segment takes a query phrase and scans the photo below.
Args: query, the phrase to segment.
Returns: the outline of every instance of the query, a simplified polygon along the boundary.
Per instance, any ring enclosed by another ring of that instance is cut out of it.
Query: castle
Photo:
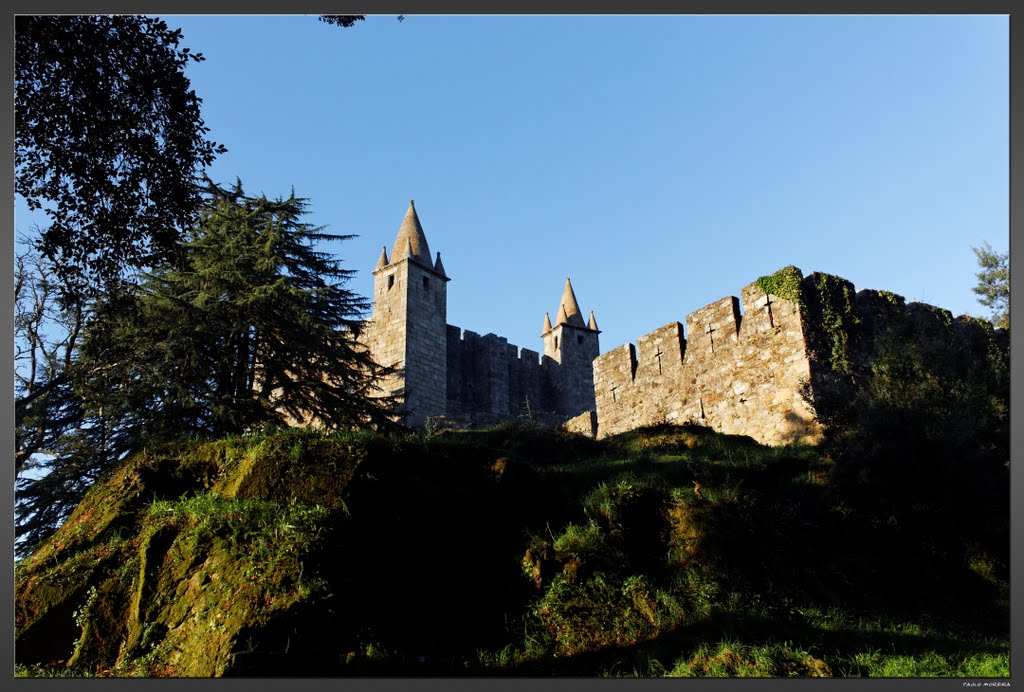
[[[696,422],[724,433],[749,436],[764,444],[778,445],[796,441],[817,443],[824,432],[812,406],[844,406],[857,381],[870,372],[877,339],[899,325],[901,339],[942,344],[941,348],[970,354],[973,363],[984,364],[993,345],[1005,350],[1008,335],[985,320],[962,315],[954,319],[949,311],[922,303],[906,303],[903,297],[886,291],[854,288],[853,283],[834,275],[815,272],[805,277],[799,269],[790,265],[741,289],[741,301],[732,295],[685,315],[686,333],[679,322],[672,322],[630,343],[602,354],[594,363],[596,410],[594,434],[603,437],[651,424]]]
[[[593,311],[585,324],[570,281],[567,277],[554,323],[546,312],[542,332],[544,353],[521,349],[496,334],[481,335],[447,324],[447,283],[451,280],[442,263],[439,251],[433,259],[414,204],[411,200],[389,255],[384,245],[374,271],[373,310],[365,341],[375,361],[398,371],[384,383],[385,392],[397,396],[404,406],[403,423],[412,427],[424,425],[428,419],[440,418],[467,427],[490,425],[522,415],[547,423],[560,422],[594,409],[593,361],[599,354],[598,330]]]
[[[813,355],[807,345],[804,321],[795,301],[768,295],[755,282],[741,289],[743,315],[736,298],[729,296],[685,316],[687,340],[680,322],[673,322],[637,339],[636,347],[628,343],[601,356],[595,361],[596,407],[599,432],[602,437],[650,424],[696,422],[725,433],[749,435],[766,444],[779,444],[797,440],[817,442],[822,432],[801,392],[801,385],[811,379]]]
[[[385,246],[374,271],[373,317],[369,325],[367,344],[376,361],[399,370],[384,387],[405,402],[404,424],[419,427],[435,416],[465,427],[485,426],[526,414],[538,422],[562,424],[566,429],[601,438],[655,423],[698,423],[728,434],[747,435],[764,444],[820,441],[823,430],[810,403],[835,386],[836,378],[868,372],[876,338],[896,322],[910,327],[913,338],[938,338],[940,342],[966,344],[982,355],[999,335],[986,320],[963,316],[954,319],[948,311],[875,289],[855,292],[853,284],[840,277],[787,267],[741,288],[741,299],[729,296],[685,315],[685,326],[674,321],[636,340],[599,355],[598,328],[592,311],[586,324],[567,278],[554,323],[546,313],[542,333],[545,354],[518,348],[495,334],[480,335],[446,323],[447,275],[438,253],[433,261],[414,205],[411,201],[389,257]]]

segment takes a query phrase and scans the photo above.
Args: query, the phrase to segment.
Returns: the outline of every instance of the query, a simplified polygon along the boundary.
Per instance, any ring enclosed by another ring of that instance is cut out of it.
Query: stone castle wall
[[[597,433],[597,415],[595,410],[589,410],[563,422],[561,428],[568,432],[580,434],[590,437],[596,437]]]
[[[556,424],[594,405],[576,409],[567,408],[560,395],[563,381],[580,379],[581,375],[569,364],[561,364],[535,351],[510,344],[505,337],[489,334],[483,335],[448,324],[447,329],[447,419],[471,427],[487,426],[512,419],[529,419],[540,424]]]
[[[742,289],[743,317],[736,297],[727,297],[686,315],[686,332],[676,321],[638,339],[635,348],[631,343],[609,351],[594,361],[594,373],[598,434],[603,437],[650,424],[696,422],[726,433],[750,435],[760,441],[775,444],[801,439],[815,441],[821,433],[799,391],[801,383],[810,379],[810,361],[799,308],[792,302],[775,296],[769,298],[755,283]]]
[[[898,320],[909,327],[911,338],[970,344],[981,356],[993,341],[993,329],[986,321],[961,315],[954,319],[949,311],[921,303],[906,303],[902,297],[885,291],[855,290],[852,283],[839,277],[815,272],[805,277],[793,266],[742,288],[741,299],[729,296],[686,315],[686,328],[675,321],[639,338],[636,345],[626,344],[603,354],[594,361],[597,436],[604,437],[651,424],[696,422],[725,433],[748,435],[765,444],[782,444],[798,440],[815,443],[823,432],[803,394],[813,400],[840,375],[868,372],[875,338]],[[762,286],[777,286],[787,297],[766,293]]]

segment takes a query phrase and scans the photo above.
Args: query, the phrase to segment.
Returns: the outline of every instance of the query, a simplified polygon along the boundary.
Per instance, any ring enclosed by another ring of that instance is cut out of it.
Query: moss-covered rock
[[[226,497],[242,499],[259,498],[285,503],[321,504],[334,509],[338,507],[345,488],[351,479],[355,469],[367,454],[366,446],[355,436],[334,436],[329,439],[310,431],[298,429],[286,431],[251,444],[243,453],[231,455],[227,460],[225,473],[215,485],[214,491]]]
[[[325,522],[329,514],[326,509],[299,505],[283,505],[259,500],[239,501],[208,494],[177,502],[154,504],[148,513],[140,542],[136,587],[127,614],[128,630],[117,666],[139,673],[199,677],[226,675],[232,672],[236,655],[252,651],[259,629],[300,602],[324,595],[303,575],[304,560],[326,535]]]
[[[259,627],[299,603],[322,596],[324,590],[304,564],[330,530],[334,511],[343,506],[344,489],[365,453],[356,440],[295,430],[263,436],[164,446],[142,452],[121,464],[93,487],[65,524],[17,567],[16,652],[18,660],[31,664],[61,660],[74,669],[125,674],[206,676],[230,673],[235,655],[250,649]]]
[[[514,561],[501,568],[502,550],[512,555],[521,536],[512,499],[529,493],[537,477],[507,436],[470,435],[393,437],[369,433],[327,434],[305,430],[286,431],[158,447],[129,458],[94,486],[66,524],[18,567],[17,659],[28,666],[55,661],[95,674],[207,677],[224,675],[338,673],[339,653],[357,647],[359,630],[379,615],[378,629],[388,636],[412,636],[406,643],[417,648],[449,647],[451,640],[473,636],[482,618],[492,630],[504,629],[503,614],[490,606],[453,613],[439,635],[435,623],[447,591],[468,593],[458,577],[468,562],[487,572],[497,565],[508,574],[477,583],[480,601],[494,591],[522,590]],[[406,618],[422,609],[423,631],[405,627]],[[438,564],[437,579],[418,577],[426,564]],[[445,542],[434,541],[439,530],[449,535]]]

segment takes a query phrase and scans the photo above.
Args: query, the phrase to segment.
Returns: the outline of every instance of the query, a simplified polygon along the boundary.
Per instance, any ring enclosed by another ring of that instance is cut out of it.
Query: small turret
[[[387,255],[386,246],[382,246],[382,251],[380,257],[374,271],[381,269],[389,264],[388,256]]]
[[[436,254],[436,260],[434,264],[434,271],[443,277],[447,278],[441,259],[441,253],[438,251]]]
[[[551,366],[550,375],[555,386],[557,402],[555,407],[562,415],[573,416],[594,408],[594,396],[592,363],[599,354],[599,332],[594,314],[590,312],[589,325],[585,322],[569,278],[567,278],[564,286],[558,311],[553,324],[546,313],[542,336],[544,343],[544,354]]]
[[[562,303],[556,316],[555,326],[569,323],[564,303]]]
[[[564,332],[568,329],[579,336],[575,341],[577,346],[590,342],[587,334],[592,334],[595,338],[599,332],[593,311],[590,312],[589,324],[584,321],[570,280],[567,276],[555,321],[551,321],[548,313],[545,313],[545,319],[542,336],[545,342],[545,354],[561,361],[563,356],[562,349],[566,347],[567,343]],[[589,353],[590,347],[586,349]]]

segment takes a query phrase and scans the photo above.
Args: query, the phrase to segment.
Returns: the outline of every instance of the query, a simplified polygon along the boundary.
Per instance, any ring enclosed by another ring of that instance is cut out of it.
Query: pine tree
[[[379,384],[388,371],[374,362],[359,338],[368,301],[343,287],[354,272],[342,268],[340,260],[315,248],[318,240],[344,241],[352,236],[329,234],[302,221],[308,202],[294,195],[278,200],[246,196],[239,181],[229,190],[208,183],[202,215],[184,245],[183,260],[146,275],[138,285],[105,295],[94,307],[77,356],[66,371],[72,385],[60,392],[75,415],[67,419],[52,448],[45,478],[19,478],[18,534],[29,547],[53,531],[76,504],[93,480],[119,460],[149,443],[247,432],[267,425],[312,424],[330,428],[378,427],[390,425],[393,399],[382,395]]]
[[[105,329],[85,339],[83,355],[101,375],[92,380],[89,392],[99,400],[115,391],[125,392],[123,403],[111,402],[118,411],[148,410],[146,425],[156,435],[167,438],[173,431],[215,435],[242,432],[267,423],[316,423],[330,428],[386,424],[389,419],[388,401],[374,395],[383,372],[358,340],[368,301],[342,287],[354,272],[342,268],[340,260],[316,249],[316,241],[344,241],[352,236],[329,234],[302,221],[308,202],[292,194],[287,200],[245,196],[240,181],[231,190],[210,185],[201,218],[185,247],[184,267],[170,267],[146,277],[131,305],[118,305]]]
[[[1009,305],[1009,277],[1008,254],[995,252],[986,241],[980,248],[971,247],[977,258],[981,269],[976,275],[979,282],[972,290],[979,295],[979,302],[983,305],[992,309],[993,315],[992,322],[998,328],[1009,329],[1010,324]]]

